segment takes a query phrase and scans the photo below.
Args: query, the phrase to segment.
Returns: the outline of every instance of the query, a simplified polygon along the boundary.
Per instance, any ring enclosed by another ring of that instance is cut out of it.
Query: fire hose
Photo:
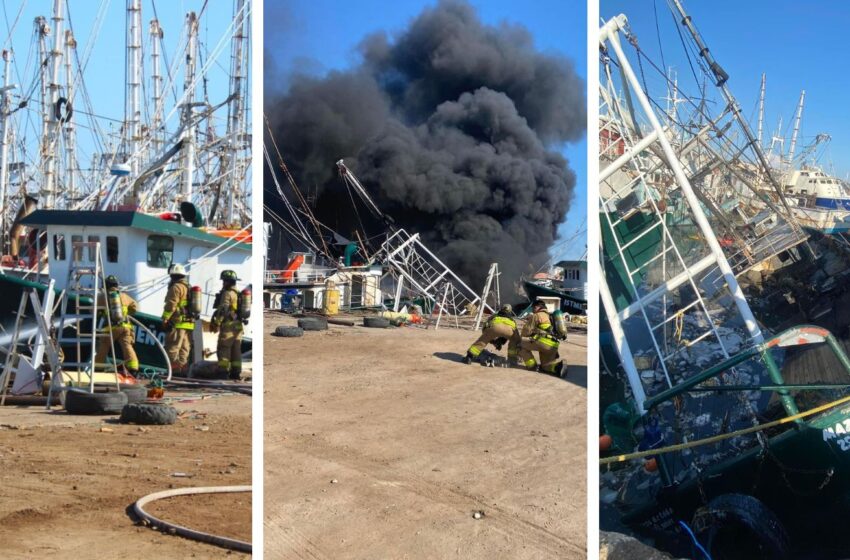
[[[143,509],[145,505],[154,501],[166,498],[178,496],[217,493],[228,493],[251,492],[252,486],[210,486],[212,487],[181,488],[152,493],[136,501],[133,506],[134,512],[143,522],[152,527],[163,529],[172,534],[176,534],[186,538],[226,548],[248,553],[252,552],[252,543],[198,531],[159,519]]]

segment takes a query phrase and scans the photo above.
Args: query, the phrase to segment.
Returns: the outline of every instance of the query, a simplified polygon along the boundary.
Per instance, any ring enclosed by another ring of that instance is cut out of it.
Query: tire
[[[301,327],[277,326],[273,334],[274,336],[283,337],[299,337],[303,336],[304,331]]]
[[[134,403],[124,406],[119,419],[120,423],[131,423],[143,425],[167,425],[174,424],[177,419],[177,410],[172,406],[156,403]]]
[[[364,317],[363,321],[364,327],[375,328],[386,328],[390,326],[390,321],[383,317]]]
[[[782,523],[768,507],[755,497],[741,494],[723,494],[711,500],[708,505],[700,509],[695,513],[692,525],[698,539],[713,558],[722,560],[743,558],[752,559],[770,559],[783,560],[791,557],[790,539]]]
[[[328,329],[328,324],[325,319],[312,317],[308,317],[306,318],[298,319],[298,327],[302,328],[305,331],[319,331]]]
[[[119,390],[127,395],[127,404],[130,404],[143,401],[147,399],[147,387],[142,384],[125,384],[123,383],[119,385]],[[115,392],[115,384],[95,384],[95,392],[103,393],[106,392]]]
[[[89,393],[86,391],[78,389],[67,389],[64,404],[65,409],[69,414],[82,415],[88,414],[95,415],[105,415],[120,414],[128,399],[127,394],[117,391],[97,393]]]

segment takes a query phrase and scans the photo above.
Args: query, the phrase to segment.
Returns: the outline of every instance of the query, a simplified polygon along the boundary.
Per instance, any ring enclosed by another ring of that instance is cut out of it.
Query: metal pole
[[[56,172],[56,145],[58,140],[61,125],[56,114],[56,104],[59,97],[59,84],[60,70],[63,52],[62,48],[63,32],[62,34],[64,0],[54,0],[53,17],[53,48],[51,52],[51,70],[46,109],[47,115],[47,133],[42,146],[44,162],[45,208],[54,208],[56,204],[57,183]]]
[[[805,90],[802,90],[800,95],[794,129],[793,131],[789,150],[788,159],[789,166],[793,167],[793,160],[797,139],[800,126],[803,109],[804,106]]]
[[[66,208],[71,209],[77,197],[76,186],[76,175],[77,171],[76,164],[76,147],[75,128],[72,121],[69,117],[64,124],[64,132],[66,152],[66,182],[67,187]],[[65,54],[65,74],[67,107],[73,106],[73,85],[74,81],[72,67],[72,50],[76,48],[76,43],[71,30],[66,31]]]
[[[163,35],[163,31],[157,19],[153,19],[150,23],[152,73],[151,82],[153,113],[151,121],[151,137],[149,159],[152,161],[161,151],[163,142],[161,126],[162,127],[163,110],[162,103],[162,78],[160,68],[160,46]]]
[[[767,74],[763,73],[761,78],[760,97],[759,102],[758,125],[757,137],[759,145],[762,146],[763,134],[763,127],[764,105],[765,92],[766,80],[766,75]]]
[[[126,148],[127,152],[125,161],[131,165],[131,176],[137,177],[139,168],[138,144],[141,136],[140,129],[140,104],[141,70],[141,5],[140,0],[127,0],[127,36],[126,59],[127,87],[125,101],[125,120]]]
[[[193,105],[195,98],[195,71],[197,59],[197,40],[198,24],[195,12],[190,12],[186,18],[188,41],[186,57],[186,63],[184,67],[184,86],[185,98],[182,115],[185,128],[183,138],[184,142],[183,153],[183,172],[181,198],[186,201],[190,201],[192,197],[195,153],[195,126],[193,116]]]
[[[6,196],[8,176],[8,122],[10,111],[10,105],[11,101],[9,93],[12,88],[9,83],[12,51],[8,50],[3,50],[2,55],[4,62],[4,71],[2,97],[2,108],[0,108],[0,140],[0,249],[6,254],[6,245],[5,241],[7,229],[6,224]]]
[[[232,225],[235,221],[234,214],[235,200],[239,198],[239,193],[241,189],[241,174],[237,172],[240,148],[243,143],[242,121],[243,117],[243,99],[244,61],[243,46],[246,38],[245,25],[245,0],[237,0],[234,17],[236,19],[235,32],[232,40],[231,83],[231,100],[228,107],[228,114],[227,137],[229,156],[228,170],[230,174],[228,180],[230,187],[226,191],[225,222]]]

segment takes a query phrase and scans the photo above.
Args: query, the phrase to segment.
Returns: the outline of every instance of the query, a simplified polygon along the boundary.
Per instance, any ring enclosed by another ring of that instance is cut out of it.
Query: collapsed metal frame
[[[615,247],[608,247],[625,271],[631,303],[619,311],[607,281],[603,260],[605,253],[604,236],[600,236],[600,295],[620,359],[639,411],[643,413],[646,394],[623,324],[631,317],[639,317],[644,324],[668,387],[675,385],[667,362],[682,351],[681,346],[672,352],[665,352],[667,325],[679,315],[694,310],[707,322],[708,326],[695,340],[689,341],[685,348],[712,337],[717,342],[724,357],[728,359],[731,354],[727,344],[719,333],[704,296],[703,282],[712,281],[714,292],[724,287],[732,297],[734,305],[749,338],[748,345],[762,344],[764,337],[739,285],[702,205],[667,135],[622,48],[620,37],[628,23],[625,15],[619,15],[603,25],[599,33],[599,43],[605,57],[613,51],[617,61],[627,108],[623,110],[608,84],[600,84],[601,107],[610,109],[612,120],[603,119],[603,130],[611,131],[620,122],[623,133],[609,147],[622,141],[622,154],[600,171],[600,214],[611,232]],[[672,174],[673,182],[684,198],[685,207],[697,228],[708,251],[707,255],[689,264],[677,245],[666,219],[667,207],[660,208],[651,189],[646,188],[646,166],[640,160],[647,151],[657,154]],[[626,252],[632,244],[653,232],[660,234],[662,242],[661,253],[652,259],[662,258],[663,279],[658,286],[643,294],[634,277],[648,262],[636,270],[631,270]],[[617,226],[639,211],[651,213],[653,223],[628,241],[622,242],[617,237]],[[668,316],[666,300],[676,289],[690,287],[694,300],[682,306],[677,314]],[[646,199],[621,214],[615,203],[641,188]],[[605,181],[624,169],[631,178],[624,185],[614,188]],[[635,99],[651,130],[644,135],[637,123]],[[662,320],[654,325],[650,306],[662,299]],[[668,255],[681,271],[675,274],[665,269]],[[785,405],[793,408],[793,400],[786,393],[781,396]],[[767,353],[764,360],[773,360]]]

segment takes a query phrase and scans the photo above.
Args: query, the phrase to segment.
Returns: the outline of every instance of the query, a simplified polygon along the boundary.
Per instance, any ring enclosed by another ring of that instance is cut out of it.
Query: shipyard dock
[[[586,334],[576,330],[561,346],[561,355],[570,366],[566,380],[514,368],[465,365],[460,360],[477,334],[472,330],[407,327],[380,329],[364,328],[359,317],[350,317],[356,326],[330,325],[328,331],[306,332],[300,338],[280,338],[270,335],[278,325],[295,325],[296,318],[268,311],[264,319],[265,555],[274,558],[515,558],[586,558]]]

